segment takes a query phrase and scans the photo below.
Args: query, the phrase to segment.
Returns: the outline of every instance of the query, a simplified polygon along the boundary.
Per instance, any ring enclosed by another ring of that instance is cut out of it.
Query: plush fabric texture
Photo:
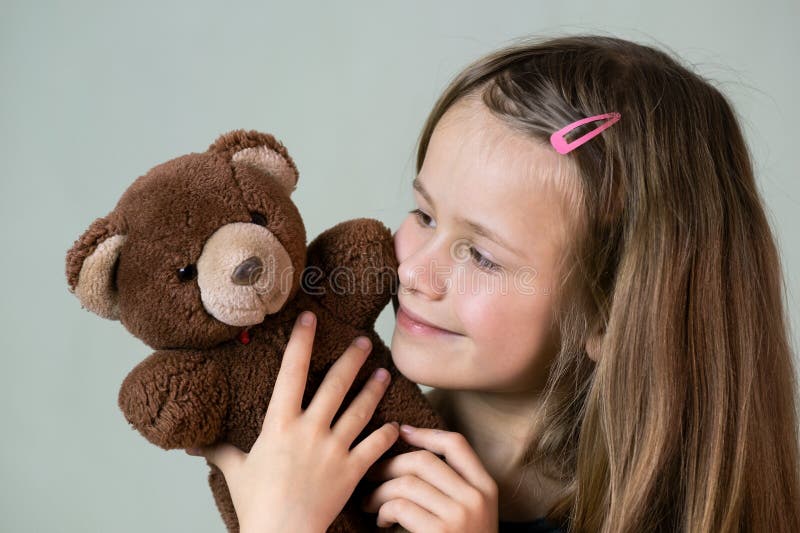
[[[300,213],[290,197],[298,178],[297,168],[285,147],[270,134],[240,130],[221,135],[206,152],[183,155],[155,167],[132,183],[109,214],[94,221],[66,254],[67,284],[83,307],[103,317],[120,321],[129,332],[156,350],[129,373],[119,390],[119,406],[129,423],[152,443],[164,449],[198,447],[224,440],[248,452],[260,432],[285,348],[298,313],[313,310],[318,320],[304,403],[306,408],[328,370],[356,336],[365,335],[372,340],[373,349],[336,416],[337,420],[377,367],[388,368],[393,379],[370,422],[354,444],[390,420],[422,427],[446,427],[418,387],[397,372],[388,349],[374,330],[375,319],[397,290],[397,265],[390,231],[379,221],[361,218],[334,225],[307,245],[305,228]],[[358,502],[375,486],[364,479],[328,531],[341,532],[377,530],[374,516],[361,512]],[[240,529],[222,472],[210,463],[209,484],[228,531]],[[380,460],[416,449],[399,440]]]

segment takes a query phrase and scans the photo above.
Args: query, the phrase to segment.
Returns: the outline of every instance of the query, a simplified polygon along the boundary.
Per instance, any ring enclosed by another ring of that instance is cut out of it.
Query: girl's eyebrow
[[[519,256],[524,259],[524,254],[518,249],[511,245],[496,232],[479,223],[459,216],[456,221],[469,227],[475,233],[485,237],[493,241]],[[414,177],[412,184],[413,189],[419,192],[431,206],[435,209],[435,204],[432,198],[419,179]]]

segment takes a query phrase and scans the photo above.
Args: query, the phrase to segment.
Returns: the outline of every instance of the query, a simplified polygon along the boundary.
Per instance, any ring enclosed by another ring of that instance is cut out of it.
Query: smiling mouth
[[[398,307],[396,315],[397,324],[402,328],[414,334],[425,335],[449,335],[462,336],[455,332],[438,327],[427,322],[417,315],[409,313],[407,309],[401,304]]]

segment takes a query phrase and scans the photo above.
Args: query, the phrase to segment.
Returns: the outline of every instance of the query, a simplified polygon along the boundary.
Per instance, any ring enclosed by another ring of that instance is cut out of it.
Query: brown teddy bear
[[[320,234],[307,248],[304,223],[290,196],[298,180],[298,170],[284,146],[270,134],[239,130],[220,136],[205,152],[185,155],[160,164],[133,182],[110,213],[94,221],[66,254],[66,271],[69,288],[85,308],[103,317],[120,321],[131,333],[156,350],[132,370],[121,385],[118,403],[127,420],[148,440],[164,449],[198,447],[225,440],[248,453],[260,431],[283,354],[297,314],[307,309],[315,313],[318,320],[303,408],[307,406],[331,365],[357,335],[368,335],[374,346],[336,417],[340,415],[377,367],[388,368],[393,378],[373,417],[356,443],[385,423],[394,420],[419,427],[445,427],[419,388],[396,371],[389,351],[374,330],[375,319],[395,293],[397,265],[390,231],[377,220],[357,219],[341,223]],[[362,512],[358,503],[372,486],[364,479],[328,531],[341,532],[376,530],[374,516]],[[209,484],[228,531],[238,531],[237,517],[221,470],[210,464]],[[414,449],[399,439],[380,460]]]

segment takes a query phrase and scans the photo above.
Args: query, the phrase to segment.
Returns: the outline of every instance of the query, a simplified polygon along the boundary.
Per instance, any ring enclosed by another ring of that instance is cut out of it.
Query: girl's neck
[[[479,457],[487,471],[497,482],[499,490],[499,511],[501,520],[518,521],[531,520],[543,516],[555,500],[561,487],[554,480],[546,478],[524,463],[525,453],[533,438],[530,430],[539,413],[541,398],[540,393],[498,393],[479,391],[432,389],[426,396],[444,419],[450,430],[463,434]]]

